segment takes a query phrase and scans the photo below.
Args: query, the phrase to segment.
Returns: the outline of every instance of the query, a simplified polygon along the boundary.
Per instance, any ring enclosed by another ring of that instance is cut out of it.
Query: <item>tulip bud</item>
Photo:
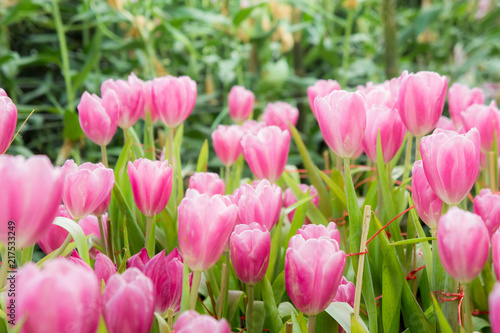
[[[382,152],[384,163],[388,163],[395,157],[403,142],[406,134],[406,129],[399,116],[397,110],[388,108],[384,106],[375,106],[367,110],[366,116],[367,118],[366,127],[362,143],[363,149],[371,160],[377,162],[377,143],[378,133],[380,133],[380,137]]]
[[[437,237],[438,245],[438,252],[443,266],[450,276],[462,283],[470,283],[481,271],[488,257],[490,243],[488,231],[481,217],[475,214],[460,209],[456,207],[451,207],[448,212],[441,217],[439,221]]]
[[[300,184],[298,185],[303,194],[310,190],[310,195],[312,198],[309,202],[313,203],[317,208],[319,204],[319,198],[318,193],[316,189],[313,185],[310,186],[306,184]],[[285,191],[283,204],[287,208],[295,203],[299,200],[295,196],[293,192],[289,187]],[[288,214],[288,218],[290,222],[292,222],[295,214],[295,209]],[[306,217],[304,224],[310,224],[310,221],[308,217]]]
[[[232,263],[236,274],[241,281],[248,285],[254,285],[263,279],[268,268],[271,245],[271,237],[266,227],[254,222],[247,225],[241,224],[236,227],[230,238],[230,254]]]
[[[148,263],[150,259],[148,254],[146,248],[142,248],[139,253],[136,254],[131,257],[127,260],[127,268],[129,268],[134,267],[139,269],[140,271],[144,272],[147,263]]]
[[[324,97],[316,97],[315,102],[316,116],[324,139],[328,146],[338,155],[343,158],[351,158],[359,149],[361,145],[366,125],[366,105],[365,100],[361,92],[349,93],[342,90],[337,90]]]
[[[423,71],[415,74],[410,74],[403,79],[400,86],[398,100],[398,111],[403,122],[410,133],[417,137],[421,137],[434,129],[442,113],[446,97],[447,83],[447,78],[436,73]]]
[[[299,110],[291,105],[287,103],[283,102],[277,102],[273,103],[268,103],[262,115],[262,121],[268,126],[278,126],[281,130],[286,131],[290,130],[290,125],[295,126],[297,123],[299,116]]]
[[[17,250],[33,245],[48,231],[57,213],[61,199],[63,184],[63,179],[59,168],[54,168],[47,156],[32,156],[27,159],[21,156],[0,155],[0,242],[8,244],[9,231],[13,231],[8,227],[14,227],[16,237],[15,244]]]
[[[2,154],[6,151],[12,140],[15,132],[17,121],[17,116],[18,112],[16,107],[10,98],[6,95],[0,95],[0,154]]]
[[[443,203],[434,192],[430,186],[424,171],[422,160],[415,161],[412,171],[412,189],[413,199],[417,213],[425,224],[434,232],[437,228],[438,222],[441,215]]]
[[[236,205],[232,204],[229,198],[217,194],[210,197],[206,194],[200,194],[196,190],[188,189],[185,196],[181,201],[178,207],[178,231],[179,247],[183,257],[184,261],[192,271],[204,271],[212,267],[219,259],[228,241],[235,224],[237,216],[237,209]]]
[[[500,333],[500,282],[497,282],[489,295],[489,316],[491,328],[492,333]]]
[[[500,227],[500,195],[492,193],[490,189],[484,189],[480,191],[479,195],[474,198],[473,206],[473,210],[475,214],[479,215],[483,220],[489,232],[490,238],[496,230]]]
[[[478,88],[473,88],[471,89],[465,85],[454,83],[450,88],[448,92],[448,103],[450,116],[457,125],[461,125],[462,121],[461,113],[465,111],[468,107],[474,104],[484,104],[484,99],[482,91]]]
[[[228,107],[230,116],[235,122],[240,123],[248,119],[252,113],[254,105],[255,97],[252,91],[248,90],[241,86],[233,86],[230,91],[228,95]]]
[[[496,229],[498,230],[493,233],[491,240],[492,246],[492,253],[493,265],[495,273],[497,280],[500,280],[500,229]]]
[[[118,114],[121,106],[117,95],[113,90],[109,90],[104,94],[103,99],[94,94],[90,94],[85,91],[81,98],[78,108],[80,126],[89,139],[100,146],[105,146],[109,144],[117,129],[118,121]]]
[[[71,215],[74,219],[79,220],[93,212],[106,200],[110,194],[115,182],[113,170],[105,167],[102,163],[95,164],[89,163],[85,163],[79,166],[76,165],[73,160],[67,160],[62,169],[65,178],[64,182],[63,197],[63,202]]]
[[[330,94],[332,91],[341,89],[340,85],[337,81],[333,80],[319,80],[313,85],[308,87],[307,90],[309,105],[314,115],[316,116],[316,113],[314,105],[314,101],[317,96],[324,97]]]
[[[500,136],[500,111],[492,103],[489,106],[476,104],[469,107],[460,115],[465,129],[469,130],[475,127],[479,132],[481,139],[481,149],[483,153],[485,153],[493,150],[493,147],[495,135]]]
[[[344,302],[348,303],[351,307],[354,307],[355,289],[355,285],[344,277],[342,275],[342,278],[336,294],[332,302]]]
[[[129,161],[127,167],[127,171],[130,179],[132,190],[137,207],[145,216],[154,216],[160,213],[166,207],[170,197],[172,189],[172,167],[168,166],[168,161],[162,162],[140,158],[133,162]]]
[[[137,269],[132,268],[125,271],[122,275],[116,274],[110,277],[102,296],[102,311],[108,332],[113,333],[130,332],[145,333],[150,332],[154,317],[154,300],[153,285],[150,279]]]
[[[189,188],[197,190],[200,194],[205,193],[211,196],[216,194],[225,195],[225,185],[224,181],[220,179],[218,174],[214,173],[206,172],[197,172],[190,177],[188,189]]]
[[[95,274],[98,279],[98,281],[104,280],[105,283],[107,283],[108,279],[113,275],[117,273],[117,269],[115,264],[110,260],[110,258],[105,255],[101,253],[98,253],[94,264],[94,270]]]
[[[215,152],[219,158],[225,166],[230,166],[236,162],[239,157],[242,153],[241,141],[243,137],[246,133],[244,129],[237,125],[226,126],[224,125],[219,125],[216,130],[212,132],[212,136],[213,144]]]
[[[231,333],[231,329],[228,323],[224,317],[220,321],[208,315],[201,315],[196,312],[192,310],[189,310],[184,312],[180,315],[176,321],[173,326],[175,333],[190,333],[194,332],[201,333]]]
[[[241,144],[243,148],[243,154],[250,168],[256,177],[260,179],[267,179],[272,182],[276,182],[281,176],[284,171],[288,157],[290,145],[290,136],[289,131],[282,131],[278,126],[269,126],[260,130],[255,134],[249,133],[243,137]]]
[[[460,203],[469,192],[473,186],[479,171],[480,153],[480,139],[479,132],[474,128],[462,136],[455,131],[437,130],[431,135],[422,138],[420,149],[422,157],[424,171],[430,186],[436,195],[444,202],[451,205]]]

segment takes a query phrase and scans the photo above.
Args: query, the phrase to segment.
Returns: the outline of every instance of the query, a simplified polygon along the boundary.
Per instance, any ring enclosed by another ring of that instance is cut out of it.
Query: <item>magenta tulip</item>
[[[208,315],[201,315],[194,311],[190,310],[182,313],[176,321],[173,326],[175,333],[194,333],[192,332],[201,333],[231,333],[231,329],[227,321],[223,317],[220,321]]]
[[[484,99],[482,91],[478,88],[473,88],[471,89],[465,85],[454,83],[450,88],[448,92],[448,103],[450,116],[457,125],[460,125],[462,122],[461,114],[470,106],[474,104],[484,104]]]
[[[226,126],[224,125],[219,125],[215,131],[211,135],[215,152],[221,161],[223,165],[230,166],[234,164],[242,153],[241,141],[243,137],[246,133],[244,129],[237,125]]]
[[[268,268],[271,245],[271,237],[266,227],[255,222],[248,225],[242,224],[236,227],[230,238],[230,256],[233,267],[238,278],[244,283],[248,285],[254,285],[263,279]]]
[[[269,103],[263,112],[262,117],[262,121],[268,126],[278,126],[282,130],[290,131],[290,125],[296,126],[299,116],[299,110],[291,105],[287,103],[283,102],[277,102],[273,103]]]
[[[154,317],[154,300],[153,285],[150,279],[137,269],[132,268],[125,271],[122,275],[116,274],[110,277],[102,296],[102,311],[107,330],[111,333],[145,333],[150,332]]]
[[[435,127],[442,113],[446,97],[447,83],[447,78],[436,73],[423,71],[415,74],[410,74],[403,79],[400,86],[398,100],[398,108],[400,116],[408,131],[417,137],[421,137],[432,131]]]
[[[333,297],[333,302],[343,302],[347,303],[352,307],[354,307],[355,289],[355,285],[344,277],[342,277],[340,284],[337,290],[337,292],[334,298]]]
[[[437,236],[439,255],[443,266],[450,276],[462,283],[470,283],[481,271],[488,257],[490,244],[488,231],[481,217],[475,214],[460,209],[456,207],[451,207],[448,212],[441,217],[439,221]]]
[[[253,186],[246,184],[242,184],[233,194],[233,201],[238,207],[238,214],[239,222],[245,224],[251,224],[252,222],[256,222],[264,226],[270,231],[277,222],[278,222],[280,215],[282,204],[282,191],[280,187],[264,179],[257,184],[255,188]]]
[[[366,127],[362,143],[363,149],[371,160],[377,162],[377,143],[378,133],[380,133],[380,137],[383,159],[384,163],[388,163],[395,157],[403,142],[406,134],[406,129],[398,114],[397,110],[388,108],[384,106],[375,106],[368,109],[366,115]]]
[[[461,114],[462,122],[466,130],[469,130],[475,127],[479,132],[481,139],[481,150],[485,153],[493,150],[493,146],[495,134],[500,138],[500,112],[497,107],[491,103],[489,106],[476,104],[469,107]]]
[[[232,204],[229,198],[224,196],[218,195],[209,196],[206,194],[200,194],[196,190],[188,189],[185,196],[181,201],[178,207],[178,231],[179,247],[183,257],[184,261],[191,270],[200,272],[211,268],[219,259],[222,254],[232,232],[237,218],[237,209],[236,205]]]
[[[500,229],[496,229],[498,230],[493,233],[491,240],[492,250],[492,255],[493,265],[495,273],[497,280],[500,280]]]
[[[151,100],[152,107],[158,115],[161,121],[169,128],[174,128],[178,126],[187,119],[192,112],[196,103],[197,93],[197,83],[187,76],[176,77],[170,76],[164,76],[166,77],[155,78],[153,81]]]
[[[366,124],[366,104],[362,92],[349,93],[342,90],[337,90],[324,97],[317,97],[315,101],[316,116],[324,139],[328,146],[338,155],[343,158],[350,158],[354,156],[361,146]]]
[[[12,140],[15,133],[18,112],[16,107],[9,97],[0,95],[0,154],[2,154],[6,151]]]
[[[166,207],[170,197],[172,189],[173,174],[172,167],[168,166],[168,161],[162,162],[141,158],[132,162],[128,161],[127,169],[135,201],[138,208],[145,216],[154,216],[160,213]]]
[[[492,291],[489,295],[489,316],[491,328],[492,333],[500,333],[500,282],[497,282],[494,287]]]
[[[345,266],[346,260],[346,256],[344,252],[339,249],[339,245],[336,240],[327,236],[306,239],[301,233],[291,238],[286,252],[285,265],[285,283],[287,292],[296,308],[303,313],[309,315],[316,315],[323,311],[329,306],[337,292]],[[316,227],[313,225],[309,225],[305,228]]]
[[[225,195],[225,185],[224,181],[220,179],[218,174],[209,172],[197,172],[191,176],[189,180],[189,184],[188,188],[197,190],[200,194],[205,193],[211,196],[215,194]]]
[[[243,137],[241,144],[243,148],[243,154],[250,168],[256,177],[260,179],[267,179],[272,182],[276,182],[281,176],[284,171],[288,157],[290,145],[290,136],[289,131],[282,131],[278,126],[269,126],[260,130],[255,134],[249,133]]]
[[[489,232],[490,236],[500,227],[500,195],[492,193],[490,189],[484,189],[480,191],[479,195],[474,198],[473,206],[473,210],[475,214],[479,215],[483,220]]]
[[[314,105],[314,101],[317,96],[324,97],[328,95],[335,90],[340,90],[341,88],[340,84],[334,80],[319,80],[313,85],[308,87],[307,90],[309,105],[314,115],[316,116],[315,106]]]
[[[255,97],[252,91],[248,90],[241,86],[233,86],[230,91],[228,95],[228,107],[230,116],[235,122],[240,123],[248,119],[252,113],[254,105]]]
[[[15,301],[16,309],[14,314],[17,320],[25,319],[21,331],[27,333],[35,332],[46,333],[64,333],[69,331],[77,333],[91,333],[96,332],[99,322],[100,286],[93,272],[84,268],[65,259],[56,259],[46,262],[42,269],[31,263],[22,266],[16,277],[16,290],[23,291],[17,293]]]
[[[424,171],[430,186],[436,195],[444,202],[448,204],[457,204],[464,199],[473,186],[479,171],[480,153],[480,136],[478,131],[474,128],[462,136],[455,131],[437,130],[431,135],[422,138],[420,149],[422,157]]]
[[[303,193],[306,193],[309,189],[310,191],[309,195],[313,197],[309,202],[313,203],[317,208],[319,204],[319,198],[318,193],[316,189],[313,185],[310,186],[306,184],[299,184],[298,186]],[[283,203],[284,207],[288,207],[296,203],[299,200],[295,196],[291,188],[287,188],[285,191]],[[290,222],[292,222],[295,214],[295,209],[288,214],[288,218]],[[308,217],[306,217],[304,224],[310,224],[310,221]]]
[[[99,281],[103,280],[106,283],[111,276],[117,273],[117,269],[116,265],[112,262],[110,258],[105,255],[101,253],[98,253],[94,264],[94,270],[95,274]]]
[[[150,259],[148,254],[146,248],[142,248],[139,253],[136,254],[131,257],[127,260],[127,268],[135,267],[144,272],[146,265],[149,261]]]
[[[433,235],[437,229],[438,221],[441,216],[443,203],[435,193],[430,186],[424,171],[422,160],[415,161],[412,171],[412,189],[413,199],[417,213],[425,224],[431,228]]]
[[[77,265],[83,268],[92,273],[94,273],[94,272],[90,266],[81,258],[77,251],[78,250],[73,250],[71,256],[70,256],[66,258],[62,256],[60,256],[57,258],[64,259],[65,259],[72,263]]]
[[[48,231],[57,213],[61,199],[64,179],[59,168],[54,168],[47,156],[32,156],[27,159],[21,156],[0,155],[0,231],[0,242],[6,245],[11,232],[15,232],[15,245],[17,250],[33,245]]]
[[[105,146],[109,144],[117,129],[118,123],[118,117],[121,107],[119,98],[116,92],[111,89],[105,92],[102,99],[94,94],[90,94],[85,91],[82,96],[78,106],[79,120],[81,128],[90,140],[101,146]]]
[[[75,219],[79,220],[95,211],[109,196],[113,188],[115,182],[113,170],[105,167],[102,163],[95,164],[89,163],[85,163],[79,166],[76,165],[73,160],[67,160],[62,169],[65,178],[64,182],[63,197],[63,202],[71,216]]]

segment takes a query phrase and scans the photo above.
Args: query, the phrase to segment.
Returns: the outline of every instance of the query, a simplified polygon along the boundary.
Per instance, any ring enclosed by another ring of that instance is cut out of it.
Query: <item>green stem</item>
[[[247,317],[246,321],[247,327],[247,332],[250,333],[254,333],[254,286],[252,285],[248,285],[248,302]]]
[[[488,178],[491,191],[495,192],[498,188],[498,184],[497,177],[498,177],[495,170],[496,169],[495,156],[495,151],[491,151],[487,153],[488,167]]]
[[[155,245],[155,217],[150,216],[146,216],[146,231],[145,246],[150,257],[151,259],[154,255]]]
[[[343,73],[342,84],[344,88],[347,83],[348,79],[347,76],[349,64],[350,46],[350,40],[352,29],[353,22],[355,13],[353,9],[349,9],[347,18],[345,34],[344,39],[344,44],[342,64]]]
[[[171,331],[173,331],[173,318],[174,314],[173,309],[169,308],[167,312],[167,322]]]
[[[8,270],[9,264],[7,247],[2,244],[1,243],[2,246],[1,251],[2,263],[0,271],[0,289],[2,288],[6,285],[6,281]]]
[[[156,160],[156,151],[154,141],[154,131],[150,113],[148,110],[146,113],[145,123],[144,140],[144,151],[147,157],[148,156],[152,161]]]
[[[196,303],[198,294],[198,290],[201,278],[201,272],[199,271],[194,271],[193,273],[193,277],[192,288],[190,294],[190,305],[189,309],[191,310],[195,310]]]
[[[308,333],[314,333],[315,331],[315,325],[316,315],[309,315],[308,320]]]
[[[227,315],[228,307],[228,301],[229,281],[230,262],[230,258],[229,251],[225,251],[225,259],[226,268],[224,272],[225,276],[224,282],[225,282],[223,297],[223,310],[222,315],[225,317]]]
[[[22,251],[22,255],[21,266],[31,261],[34,249],[34,248],[33,244],[32,246],[25,248]]]
[[[225,166],[225,178],[226,190],[226,194],[231,194],[232,192],[232,188],[230,181],[231,181],[230,176],[230,166]]]
[[[104,145],[101,146],[102,162],[107,169],[108,167],[108,161],[107,157],[106,146]]]
[[[167,150],[168,161],[172,166],[175,172],[174,150],[174,128],[168,128],[167,131],[168,131]],[[176,172],[172,173],[175,174],[175,173]]]
[[[102,245],[102,249],[103,253],[109,257],[109,254],[107,253],[106,236],[104,231],[104,227],[102,221],[102,215],[100,215],[96,218],[98,218],[99,229],[100,233],[100,237]]]
[[[51,255],[51,258],[56,258],[61,255],[69,244],[71,242],[72,238],[71,234],[69,234],[63,243],[53,255]]]
[[[464,304],[464,317],[466,333],[471,333],[473,332],[472,325],[472,310],[471,305],[470,284],[468,283],[464,283],[463,286],[463,290],[464,296],[463,300]]]
[[[421,159],[420,150],[420,144],[421,138],[420,136],[416,136],[416,140],[415,155],[415,161],[416,161]]]
[[[408,132],[407,137],[406,147],[405,156],[404,172],[403,177],[403,183],[405,183],[409,178],[409,174],[411,162],[411,158],[412,148],[413,137],[411,133]]]
[[[113,234],[112,230],[111,219],[108,217],[107,221],[106,219],[107,229],[107,247],[108,257],[113,261],[111,262],[116,263],[115,256],[113,249],[112,234]]]

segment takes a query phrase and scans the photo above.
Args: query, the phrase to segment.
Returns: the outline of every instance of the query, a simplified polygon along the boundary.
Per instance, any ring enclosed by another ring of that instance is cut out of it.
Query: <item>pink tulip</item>
[[[85,269],[93,274],[94,272],[90,266],[81,258],[77,251],[78,250],[73,250],[71,256],[70,256],[66,258],[62,256],[59,256],[58,258],[67,260],[72,263],[77,265]]]
[[[238,207],[238,214],[239,222],[245,224],[251,224],[252,222],[256,222],[264,226],[270,231],[277,222],[278,222],[282,205],[282,191],[280,187],[264,179],[254,188],[250,185],[246,184],[242,184],[233,194],[233,201]]]
[[[197,172],[190,177],[188,189],[189,188],[197,190],[200,194],[205,193],[211,196],[216,194],[225,195],[225,185],[224,181],[220,179],[218,174],[209,172]]]
[[[435,193],[430,186],[425,173],[422,161],[418,159],[415,163],[412,170],[412,189],[413,199],[417,213],[425,224],[434,232],[437,228],[438,222],[441,216],[443,203]]]
[[[100,286],[93,272],[64,259],[56,259],[46,262],[42,269],[31,263],[22,266],[15,279],[17,293],[15,300],[15,316],[17,321],[26,318],[20,331],[27,333],[33,332],[56,333],[64,333],[69,331],[77,333],[87,333],[96,332],[99,322]]]
[[[239,157],[242,153],[241,141],[243,137],[246,133],[243,128],[237,125],[226,126],[224,125],[219,125],[216,130],[212,132],[212,136],[213,144],[215,152],[219,158],[225,166],[230,166],[236,162]]]
[[[500,282],[497,282],[494,287],[492,291],[489,295],[489,316],[491,328],[492,333],[500,333]]]
[[[312,198],[309,202],[313,203],[317,208],[319,204],[319,198],[318,193],[316,189],[313,185],[310,186],[306,184],[300,184],[298,185],[303,194],[310,190],[310,195]],[[285,190],[283,205],[287,208],[292,205],[298,201],[290,187]],[[290,222],[292,222],[295,214],[295,209],[288,214],[288,218]],[[304,224],[310,224],[310,220],[306,217]]]
[[[6,151],[12,140],[15,133],[17,122],[17,116],[18,112],[16,107],[9,97],[0,95],[0,154],[2,154]]]
[[[115,81],[111,79],[106,80],[101,86],[101,92],[105,99],[107,91],[113,90],[117,95],[121,105],[118,109],[118,126],[123,129],[127,129],[133,126],[144,112],[145,101],[142,81],[140,80],[132,72],[129,76],[127,81],[123,80],[117,80]]]
[[[328,146],[338,155],[343,158],[350,158],[355,155],[361,145],[366,125],[366,105],[365,100],[361,92],[349,93],[342,90],[337,90],[324,97],[317,97],[315,101],[316,116],[324,139]]]
[[[168,161],[162,162],[141,158],[132,162],[128,161],[127,169],[130,180],[135,201],[138,208],[145,216],[154,216],[160,213],[166,207],[170,197],[172,189],[172,181],[173,174],[172,167],[168,166]]]
[[[439,221],[437,236],[439,255],[443,266],[450,276],[462,283],[470,283],[481,271],[488,257],[490,243],[488,231],[481,217],[475,214],[460,209],[456,207],[451,207],[448,212],[441,217]]]
[[[152,123],[154,124],[155,123],[159,120],[159,116],[156,110],[152,101],[153,86],[153,82],[152,80],[148,80],[143,83],[143,90],[145,98],[145,105],[144,112],[141,116],[141,118],[145,120],[146,118],[146,112],[149,111]]]
[[[342,276],[345,267],[346,259],[345,253],[339,249],[339,245],[335,239],[323,235],[318,238],[305,239],[301,233],[291,238],[286,252],[285,265],[285,283],[288,294],[296,308],[301,312],[308,315],[316,315],[323,311],[329,306],[337,292]],[[309,225],[304,228],[316,227],[313,225]]]
[[[240,123],[248,119],[252,113],[254,105],[255,97],[252,91],[248,90],[241,86],[233,86],[230,91],[228,95],[228,107],[230,116],[235,122]]]
[[[314,115],[316,116],[316,113],[314,103],[316,96],[324,97],[328,95],[335,90],[340,90],[341,88],[340,84],[334,80],[319,80],[313,85],[308,87],[307,90],[309,105]]]
[[[95,164],[89,163],[85,163],[79,166],[76,165],[73,160],[67,160],[62,169],[65,178],[63,192],[63,202],[70,214],[74,219],[79,220],[95,211],[109,196],[113,188],[115,182],[113,170],[107,168],[101,163]]]
[[[479,195],[474,198],[473,206],[473,210],[475,214],[479,215],[483,220],[489,232],[490,236],[500,227],[500,195],[492,193],[490,189],[484,189],[480,191]]]
[[[169,128],[174,128],[178,126],[187,119],[192,112],[196,103],[197,93],[197,83],[187,76],[176,77],[170,76],[154,78],[153,82],[151,102],[152,107],[159,116],[160,120]]]
[[[299,110],[291,105],[287,103],[283,102],[277,102],[273,103],[268,103],[262,115],[262,121],[268,126],[278,126],[282,130],[290,131],[289,125],[296,126],[299,116]]]
[[[182,256],[176,248],[165,257],[165,249],[156,255],[145,265],[144,274],[150,278],[153,283],[155,298],[155,311],[165,315],[170,308],[174,314],[178,313],[180,309],[182,292],[183,272],[183,263]]]
[[[262,122],[261,122],[254,120],[247,120],[242,123],[241,127],[245,133],[246,134],[251,133],[249,134],[254,134],[258,133],[259,130],[266,127],[266,125]]]
[[[241,144],[243,148],[243,154],[250,168],[256,177],[260,179],[267,179],[272,182],[276,182],[281,176],[284,171],[288,157],[290,145],[290,135],[288,131],[282,131],[278,126],[269,126],[260,130],[255,134],[249,133],[243,137]]]
[[[231,333],[231,329],[227,321],[223,317],[220,321],[208,315],[201,315],[191,309],[182,313],[178,318],[174,324],[174,329],[175,333],[190,333],[194,332],[199,333]]]
[[[491,240],[492,250],[492,255],[493,265],[495,273],[497,280],[500,280],[500,229],[496,229],[498,230],[493,233]]]
[[[461,114],[462,122],[466,130],[469,130],[475,127],[479,131],[481,138],[481,150],[485,153],[493,150],[494,136],[496,132],[498,138],[499,137],[500,131],[500,112],[492,103],[489,106],[476,104],[469,107]]]
[[[178,207],[178,231],[179,247],[183,257],[184,261],[192,271],[204,271],[212,267],[219,259],[228,241],[235,224],[237,216],[237,209],[236,205],[232,204],[229,198],[224,196],[218,195],[209,196],[206,194],[200,194],[196,190],[188,189],[185,196],[181,201]]]
[[[322,237],[326,237],[334,240],[340,245],[341,242],[340,233],[335,223],[331,221],[326,227],[322,225],[304,225],[301,229],[297,230],[297,234],[302,236],[305,240],[314,239],[318,239]]]
[[[446,130],[455,131],[456,129],[455,123],[449,118],[445,116],[441,116],[438,121],[436,125],[436,129],[441,129]]]
[[[348,303],[351,307],[354,307],[355,289],[355,285],[344,277],[342,277],[340,284],[337,290],[337,292],[334,298],[333,297],[333,302],[344,302]]]
[[[136,269],[132,268],[125,271],[122,275],[116,274],[110,277],[102,296],[102,311],[107,330],[111,333],[145,333],[150,332],[153,323],[154,315],[154,301],[153,284],[143,273]]]
[[[101,216],[101,221],[103,225],[104,236],[101,237],[99,225],[99,221],[97,217],[93,215],[89,215],[82,219],[78,221],[78,225],[82,228],[83,231],[86,236],[92,236],[96,238],[100,241],[105,240],[107,236],[107,223],[108,215],[107,213]],[[94,252],[94,257],[96,254],[94,250]]]
[[[455,131],[437,130],[432,135],[422,138],[420,149],[422,157],[424,171],[430,186],[436,195],[444,202],[448,204],[457,204],[464,199],[473,186],[479,171],[480,153],[480,139],[479,132],[474,128],[462,136]]]
[[[368,109],[377,106],[382,106],[386,107],[390,109],[397,108],[396,101],[397,103],[397,96],[392,93],[389,87],[389,84],[386,80],[386,83],[377,85],[365,93],[365,97]],[[367,119],[367,124],[369,123]]]
[[[8,97],[8,96],[5,90],[1,88],[0,89],[0,97]]]
[[[102,99],[94,94],[90,94],[85,91],[82,96],[78,108],[80,126],[89,139],[100,146],[105,146],[109,144],[117,129],[118,123],[118,115],[121,108],[121,104],[118,96],[115,91],[111,89],[105,92]]]
[[[57,213],[61,200],[63,185],[63,179],[59,168],[54,168],[47,156],[32,156],[27,159],[21,156],[0,155],[0,242],[8,245],[8,237],[15,233],[15,245],[17,250],[33,245],[48,231]]]
[[[442,113],[446,97],[447,83],[447,78],[436,73],[423,71],[415,74],[410,74],[402,80],[399,92],[398,101],[398,108],[400,116],[408,131],[415,136],[420,137],[429,133],[434,129]]]
[[[451,117],[456,124],[459,125],[462,123],[461,113],[465,111],[468,107],[474,104],[484,104],[484,99],[482,91],[478,88],[473,88],[471,89],[465,85],[454,83],[450,88],[448,92],[448,100],[449,112]]]
[[[117,269],[115,264],[105,255],[101,253],[98,253],[94,264],[94,268],[95,274],[98,279],[98,281],[104,280],[105,283],[107,283],[109,278],[113,275],[117,273]]]
[[[111,193],[110,193],[107,198],[103,200],[101,204],[92,212],[92,214],[98,216],[102,216],[107,210],[109,206],[111,199]]]
[[[136,254],[131,257],[127,260],[127,268],[135,267],[144,272],[146,265],[149,261],[150,259],[148,254],[146,248],[142,248],[139,253]]]
[[[237,277],[244,283],[248,285],[254,285],[263,279],[267,270],[269,263],[271,244],[271,237],[266,227],[254,222],[248,225],[242,224],[237,226],[231,236],[230,241],[230,257]]]
[[[375,106],[367,110],[366,117],[366,127],[362,143],[363,149],[371,160],[377,162],[377,141],[379,131],[383,158],[384,163],[388,163],[395,157],[403,142],[406,134],[406,129],[398,114],[397,110],[388,108],[384,106]]]

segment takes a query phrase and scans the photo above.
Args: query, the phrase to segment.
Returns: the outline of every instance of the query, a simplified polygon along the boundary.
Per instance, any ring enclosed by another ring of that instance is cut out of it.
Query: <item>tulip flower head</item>
[[[77,106],[79,117],[80,126],[89,139],[100,146],[105,146],[109,144],[117,129],[118,123],[118,115],[121,105],[118,96],[114,90],[107,90],[104,94],[102,99],[94,94],[90,94],[85,91],[81,98],[79,105]]]
[[[344,277],[342,277],[341,282],[337,290],[337,292],[333,300],[333,302],[344,302],[348,303],[351,307],[354,307],[355,289],[355,285]]]
[[[192,310],[183,312],[176,321],[173,326],[175,333],[190,333],[194,332],[201,333],[231,333],[231,329],[228,323],[225,318],[218,320],[208,315],[201,315],[196,312]]]
[[[0,95],[0,154],[2,154],[6,151],[12,140],[15,132],[17,121],[17,117],[18,113],[16,107],[10,98],[5,95]]]
[[[219,125],[216,130],[212,133],[212,137],[214,149],[216,154],[225,166],[230,166],[234,164],[242,153],[243,151],[241,144],[241,141],[246,132],[241,126],[235,125],[228,126],[224,125]]]
[[[490,189],[484,189],[480,191],[479,195],[475,197],[473,203],[474,213],[480,216],[483,220],[489,232],[490,236],[500,227],[500,195],[492,193]]]
[[[470,88],[464,85],[458,83],[454,83],[450,88],[448,92],[448,101],[449,111],[450,115],[454,122],[458,125],[462,124],[462,119],[461,114],[470,106],[474,104],[484,104],[484,97],[482,91],[478,88]]]
[[[299,110],[291,105],[287,103],[283,102],[277,102],[273,103],[268,103],[262,115],[262,121],[268,126],[278,126],[281,130],[285,131],[290,131],[290,125],[296,126],[299,116]]]
[[[500,333],[500,282],[497,282],[494,286],[493,290],[489,295],[488,301],[489,305],[489,316],[491,327],[492,333]]]
[[[313,198],[309,201],[318,207],[319,203],[319,197],[316,188],[312,185],[302,184],[297,185],[304,194],[309,190],[310,191],[309,195]],[[295,196],[291,188],[287,188],[285,191],[283,203],[285,208],[297,203],[298,199]],[[295,209],[288,214],[288,218],[290,222],[292,222],[295,214]],[[306,217],[304,224],[310,224],[310,221],[308,217]]]
[[[135,267],[136,268],[143,272],[144,272],[146,265],[149,261],[150,259],[146,248],[142,248],[139,252],[131,257],[127,260],[127,268]]]
[[[225,184],[223,180],[219,178],[219,175],[215,173],[205,172],[197,172],[190,177],[189,184],[188,188],[194,189],[201,193],[205,193],[211,196],[216,194],[225,195]]]
[[[461,115],[462,122],[466,130],[469,130],[475,127],[479,132],[481,139],[481,149],[483,153],[486,153],[493,150],[494,146],[493,147],[496,132],[497,139],[500,135],[500,112],[494,104],[490,104],[489,106],[485,105],[474,104],[467,108]],[[498,144],[498,138],[497,140],[497,146]]]
[[[248,90],[241,86],[233,86],[230,91],[228,95],[228,104],[229,114],[232,119],[237,123],[241,123],[249,118],[253,111],[255,97],[252,91]]]
[[[112,262],[110,258],[105,255],[101,253],[98,253],[94,264],[94,269],[97,279],[98,277],[98,282],[102,280],[106,283],[111,276],[117,273],[117,269],[116,265]]]
[[[307,90],[309,105],[314,115],[316,116],[314,101],[317,96],[324,97],[330,94],[332,91],[341,89],[340,85],[337,81],[333,80],[319,80],[313,85],[308,87]]]
[[[495,273],[497,280],[500,280],[500,229],[497,229],[493,234],[491,238],[492,251],[492,255],[493,265]]]
[[[417,160],[414,164],[412,171],[412,189],[413,199],[417,213],[425,224],[435,232],[437,228],[438,222],[441,216],[443,203],[435,193],[430,186],[423,168],[423,164],[421,160]]]

